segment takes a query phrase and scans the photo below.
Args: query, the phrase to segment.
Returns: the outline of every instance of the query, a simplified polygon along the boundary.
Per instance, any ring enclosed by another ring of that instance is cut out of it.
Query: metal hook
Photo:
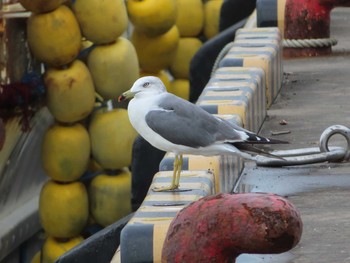
[[[307,148],[277,151],[272,152],[272,154],[284,158],[282,159],[275,159],[262,156],[257,156],[257,165],[260,166],[276,167],[298,165],[312,164],[316,163],[327,162],[339,162],[345,160],[349,160],[350,156],[350,129],[344,126],[340,125],[334,125],[327,128],[321,135],[320,140],[320,144],[319,148]],[[336,134],[339,134],[345,137],[347,141],[347,148],[345,149],[341,147],[329,147],[328,144],[331,137]]]
[[[350,154],[350,129],[342,125],[333,125],[324,130],[320,137],[320,145],[319,147],[321,152],[328,152],[330,151],[328,145],[330,139],[333,135],[338,134],[343,136],[347,141],[347,145],[346,154],[344,158],[344,160],[349,160]]]

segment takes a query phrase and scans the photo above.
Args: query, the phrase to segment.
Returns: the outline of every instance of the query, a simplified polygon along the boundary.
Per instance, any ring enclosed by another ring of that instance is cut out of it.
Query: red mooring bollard
[[[333,8],[342,6],[346,7],[350,6],[350,0],[286,0],[285,9],[284,39],[305,39],[330,38],[330,13]],[[284,56],[287,57],[312,56],[326,55],[331,53],[331,46],[326,47],[310,48],[294,48],[284,47]]]
[[[224,262],[235,262],[236,258],[243,253],[273,254],[287,251],[294,247],[299,242],[302,232],[302,223],[300,215],[292,203],[284,198],[273,194],[253,193],[243,194],[221,194],[205,197],[191,204],[180,211],[171,223],[163,246],[162,257],[162,262],[175,263]]]

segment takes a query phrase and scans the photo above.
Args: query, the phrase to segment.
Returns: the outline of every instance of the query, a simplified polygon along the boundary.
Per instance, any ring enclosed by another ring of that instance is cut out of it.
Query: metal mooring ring
[[[330,152],[328,144],[331,137],[336,134],[342,135],[347,141],[347,145],[346,152],[344,159],[345,160],[349,160],[350,158],[350,129],[342,125],[333,125],[324,130],[320,137],[320,145],[319,147],[321,152]]]

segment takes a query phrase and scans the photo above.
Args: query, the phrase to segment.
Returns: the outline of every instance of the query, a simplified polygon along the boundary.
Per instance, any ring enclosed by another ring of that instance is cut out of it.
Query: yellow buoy
[[[62,5],[50,13],[37,14],[33,13],[29,18],[27,22],[27,37],[30,48],[36,58],[45,63],[52,66],[60,66],[68,63],[74,60],[78,55],[81,45],[81,34],[78,23],[72,11],[66,6]]]
[[[168,68],[172,62],[176,54],[176,49],[178,45],[179,37],[179,33],[177,27],[173,26],[170,30],[163,34],[155,37],[150,37],[138,31],[134,30],[131,37],[131,40],[135,47],[138,56],[141,69],[147,72],[156,73],[163,69]]]
[[[51,11],[59,7],[62,3],[66,2],[66,0],[49,0],[51,1],[45,0],[19,0],[20,4],[27,10],[36,13],[43,13]]]
[[[203,4],[202,0],[176,0],[177,10],[176,26],[177,26],[181,37],[194,37],[200,34],[202,30],[204,22],[204,11]]]
[[[140,31],[149,36],[154,36],[163,34],[169,30],[175,24],[176,18],[176,5],[175,0],[135,0],[127,0],[126,3],[128,14],[131,21],[137,30]]]
[[[112,109],[114,110],[96,112],[93,116],[89,126],[89,130],[93,157],[104,169],[120,169],[131,165],[132,150],[132,146],[137,134],[133,127],[131,125],[129,120],[127,111],[124,109]]]
[[[63,254],[70,250],[74,247],[81,243],[84,239],[80,236],[75,237],[70,239],[58,239],[49,236],[45,241],[42,248],[42,259],[41,263],[53,263]]]
[[[174,94],[177,96],[182,98],[186,100],[189,100],[190,89],[190,85],[189,80],[185,79],[176,79],[171,82],[171,88],[167,91]]]
[[[30,263],[41,263],[41,251],[37,251],[39,252],[36,252],[32,259],[31,259]]]
[[[171,64],[170,69],[170,71],[175,78],[189,79],[190,64],[193,57],[202,45],[202,42],[197,38],[192,38],[180,38],[175,57]]]
[[[208,1],[204,3],[204,17],[205,15],[204,24],[204,34],[207,39],[209,39],[213,37],[218,34],[219,30],[220,17],[221,7],[223,3],[223,0],[208,0]]]
[[[47,98],[47,105],[54,118],[61,122],[68,123],[76,122],[83,119],[89,115],[93,109],[95,101],[95,91],[93,81],[90,72],[83,62],[76,60],[70,65],[64,69],[49,68],[46,72],[44,77],[44,81],[47,93],[46,100]]]
[[[131,213],[131,173],[126,169],[118,171],[114,174],[102,174],[95,177],[91,182],[89,189],[90,210],[93,216],[97,223],[103,226],[107,226],[115,222],[125,216]]]
[[[42,159],[43,167],[48,176],[57,181],[62,182],[71,182],[77,180],[85,171],[88,165],[90,157],[90,140],[88,132],[81,124],[76,123],[70,126],[67,126],[56,124],[48,128],[44,136],[42,147]]]
[[[128,39],[121,37],[118,40],[111,44],[97,46],[92,50],[88,56],[87,63],[95,84],[96,91],[104,98],[107,99],[117,98],[123,92],[131,88],[132,84],[139,78],[139,67],[137,55],[134,47]]]
[[[43,188],[42,188],[39,200],[39,215],[42,226],[48,235],[58,238],[70,238],[78,235],[84,228],[87,222],[89,212],[87,191],[84,185],[80,182],[75,182],[64,184],[50,180],[44,184]]]
[[[84,36],[89,40],[97,44],[104,44],[113,42],[126,30],[128,22],[127,13],[124,0],[76,0],[72,2],[72,8],[77,18]]]
[[[96,172],[101,171],[104,169],[92,158],[90,158],[90,159],[87,170],[89,172]]]

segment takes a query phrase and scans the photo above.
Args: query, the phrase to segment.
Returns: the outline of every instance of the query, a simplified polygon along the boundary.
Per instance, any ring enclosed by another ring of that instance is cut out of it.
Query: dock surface
[[[287,197],[300,211],[304,226],[302,238],[299,244],[291,251],[277,255],[242,255],[237,259],[237,263],[253,263],[257,262],[282,263],[327,263],[331,262],[338,263],[350,262],[350,162],[328,163],[278,168],[257,167],[253,164],[248,163],[236,188],[236,192],[267,192],[279,194]],[[332,11],[331,18],[331,36],[338,40],[338,44],[334,47],[331,55],[323,57],[284,59],[284,83],[280,93],[273,105],[268,111],[268,115],[259,134],[279,139],[289,141],[287,145],[276,145],[272,149],[291,149],[313,147],[318,147],[320,135],[329,126],[338,124],[350,127],[350,8],[337,8]],[[330,141],[331,146],[346,146],[346,140],[341,136],[335,134]]]

